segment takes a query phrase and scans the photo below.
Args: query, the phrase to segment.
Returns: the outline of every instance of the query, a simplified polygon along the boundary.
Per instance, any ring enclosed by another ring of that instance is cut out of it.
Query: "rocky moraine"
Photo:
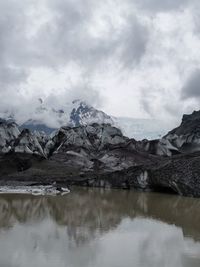
[[[51,134],[47,135],[43,132],[31,131],[27,129],[20,130],[17,124],[11,121],[1,120],[0,125],[0,185],[15,183],[20,184],[50,184],[54,182],[66,186],[77,185],[93,187],[101,187],[131,189],[133,188],[146,191],[152,190],[154,191],[169,192],[187,196],[200,197],[200,110],[190,115],[184,115],[181,125],[177,128],[171,131],[161,139],[149,141],[147,140],[137,141],[124,136],[119,129],[108,124],[100,124],[94,123],[89,125],[74,127],[62,127]]]

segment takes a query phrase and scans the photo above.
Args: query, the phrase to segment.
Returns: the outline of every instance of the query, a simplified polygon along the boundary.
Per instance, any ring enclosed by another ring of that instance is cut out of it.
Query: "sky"
[[[74,99],[82,99],[111,115],[118,117],[143,118],[152,118],[175,122],[180,120],[183,113],[190,113],[194,110],[199,110],[200,102],[200,2],[196,0],[104,0],[100,1],[91,0],[0,0],[0,112],[17,112],[23,118],[30,110],[34,110],[38,103],[38,98],[42,98],[46,104],[58,108],[62,108]]]

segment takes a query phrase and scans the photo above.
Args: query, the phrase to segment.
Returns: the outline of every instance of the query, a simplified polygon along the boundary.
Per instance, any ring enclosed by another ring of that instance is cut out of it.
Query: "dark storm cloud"
[[[183,86],[181,95],[183,99],[195,98],[199,98],[200,96],[200,69],[196,69],[190,76],[187,80],[184,86]]]

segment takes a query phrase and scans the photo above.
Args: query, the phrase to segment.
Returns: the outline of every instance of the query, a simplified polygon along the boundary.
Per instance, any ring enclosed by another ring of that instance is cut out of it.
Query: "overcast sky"
[[[56,107],[62,106],[74,99],[80,98],[112,115],[139,118],[158,118],[175,121],[180,119],[183,113],[187,113],[199,108],[200,98],[200,2],[196,0],[101,0],[0,0],[0,111],[14,109],[18,109],[23,113],[28,109],[33,108],[39,97]]]

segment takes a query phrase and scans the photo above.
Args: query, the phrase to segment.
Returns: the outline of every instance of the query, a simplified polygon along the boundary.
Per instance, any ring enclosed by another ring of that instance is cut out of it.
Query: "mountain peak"
[[[17,118],[16,114],[12,114],[6,110],[3,114],[0,114],[0,118],[11,121],[16,121],[20,125],[20,129],[28,128],[32,131],[42,131],[49,134],[63,126],[69,126],[74,127],[81,126],[90,125],[94,123],[99,124],[109,124],[117,127],[121,129],[126,136],[132,137],[138,140],[141,140],[145,138],[152,139],[158,138],[163,135],[169,130],[166,125],[157,120],[147,120],[127,118],[115,118],[98,109],[89,104],[85,100],[77,99],[63,106],[58,105],[55,107],[47,104],[47,102],[41,98],[37,98],[37,104],[34,110],[30,112],[27,109],[27,114],[25,114],[24,118],[19,120],[19,115]]]
[[[193,111],[193,113],[188,115],[189,114],[184,114],[182,119],[182,123],[190,121],[199,120],[200,120],[200,110],[198,111]]]
[[[85,125],[94,123],[103,124],[109,124],[113,125],[114,123],[113,119],[108,115],[102,111],[96,109],[88,104],[84,101],[79,100],[75,100],[74,102],[73,100],[73,108],[70,114],[70,125],[75,126]]]

